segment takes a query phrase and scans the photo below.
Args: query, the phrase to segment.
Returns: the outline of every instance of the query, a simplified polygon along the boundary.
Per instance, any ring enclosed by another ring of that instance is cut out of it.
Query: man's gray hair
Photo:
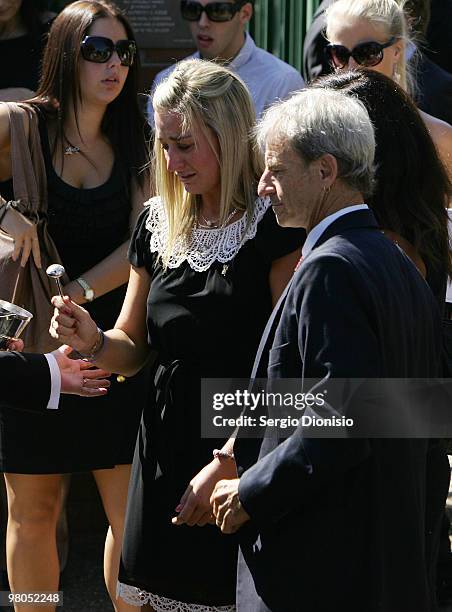
[[[295,94],[288,100],[271,105],[255,128],[255,132],[258,144],[263,150],[268,142],[288,141],[303,160],[309,163],[326,154],[331,154],[336,158],[338,165],[338,176],[367,197],[372,193],[374,174],[375,139],[373,127],[366,109],[360,101],[339,91],[314,89],[309,88]]]

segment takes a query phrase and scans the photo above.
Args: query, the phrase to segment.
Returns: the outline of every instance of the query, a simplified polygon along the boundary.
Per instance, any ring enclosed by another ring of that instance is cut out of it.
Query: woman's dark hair
[[[45,0],[23,0],[19,11],[23,24],[27,32],[36,43],[40,43],[42,34],[42,14],[48,10],[48,2]]]
[[[135,40],[131,26],[122,12],[113,3],[103,0],[79,0],[67,6],[56,18],[51,27],[47,44],[44,52],[41,81],[36,96],[32,102],[49,115],[57,118],[57,137],[62,147],[69,142],[64,133],[64,125],[73,104],[76,122],[78,126],[78,109],[81,103],[81,91],[79,79],[80,43],[96,20],[104,18],[115,18],[123,25],[128,39]],[[118,97],[108,105],[101,128],[111,143],[116,157],[122,164],[127,173],[135,176],[142,187],[145,178],[140,172],[149,160],[145,140],[146,123],[138,104],[138,86],[139,58],[137,53],[134,63],[130,68],[123,88]]]
[[[381,227],[396,233],[410,242],[418,252],[426,265],[428,277],[444,278],[452,273],[447,224],[447,205],[452,193],[451,184],[444,166],[439,157],[434,143],[416,107],[406,92],[392,80],[375,71],[363,70],[330,75],[316,81],[313,87],[338,89],[359,99],[365,106],[374,125],[376,137],[376,186],[373,196],[367,200]]]

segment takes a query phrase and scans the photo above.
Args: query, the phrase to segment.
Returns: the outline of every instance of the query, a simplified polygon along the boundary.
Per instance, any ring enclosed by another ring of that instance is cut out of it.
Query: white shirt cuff
[[[61,389],[61,375],[59,367],[55,357],[50,352],[44,355],[46,358],[49,366],[51,378],[51,391],[49,401],[47,405],[47,409],[58,409]]]

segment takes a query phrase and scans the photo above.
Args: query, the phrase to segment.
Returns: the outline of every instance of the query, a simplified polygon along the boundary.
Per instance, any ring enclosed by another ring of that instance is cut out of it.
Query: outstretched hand
[[[84,397],[95,397],[107,394],[111,382],[106,378],[111,375],[107,371],[97,368],[93,368],[91,364],[80,359],[74,360],[68,357],[72,350],[71,346],[63,346],[52,352],[59,366],[61,375],[61,393],[80,395]]]

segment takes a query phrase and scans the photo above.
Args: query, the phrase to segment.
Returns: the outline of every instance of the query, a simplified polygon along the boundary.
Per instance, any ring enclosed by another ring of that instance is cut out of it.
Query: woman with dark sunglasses
[[[67,6],[53,22],[44,56],[41,81],[36,97],[23,104],[38,121],[48,187],[48,226],[70,280],[63,290],[76,302],[85,306],[102,326],[114,325],[124,297],[129,268],[127,258],[128,238],[149,188],[149,174],[140,172],[146,163],[145,122],[137,104],[137,60],[135,39],[127,21],[115,5],[105,1],[78,1]],[[78,398],[65,398],[57,415],[18,415],[2,410],[0,425],[0,470],[5,473],[9,504],[9,519],[7,539],[9,580],[13,592],[57,591],[59,576],[55,537],[55,525],[61,501],[59,493],[62,474],[81,471],[93,472],[110,526],[105,547],[104,571],[110,596],[116,611],[125,611],[130,608],[115,596],[129,476],[139,419],[145,396],[145,375],[120,383],[113,379],[109,395],[95,400],[88,406]],[[3,208],[1,227],[14,239],[13,259],[26,263],[30,256],[40,268],[40,245],[35,224],[13,207]],[[14,200],[9,135],[9,118],[7,105],[0,105],[0,193],[4,200]]]
[[[369,68],[390,77],[410,93],[414,92],[413,78],[406,60],[406,50],[408,38],[408,30],[406,18],[402,7],[394,0],[337,0],[326,10],[326,36],[330,43],[325,50],[333,67],[337,70],[352,70],[358,67]],[[452,178],[452,126],[421,111],[422,117],[426,125],[451,178]]]

